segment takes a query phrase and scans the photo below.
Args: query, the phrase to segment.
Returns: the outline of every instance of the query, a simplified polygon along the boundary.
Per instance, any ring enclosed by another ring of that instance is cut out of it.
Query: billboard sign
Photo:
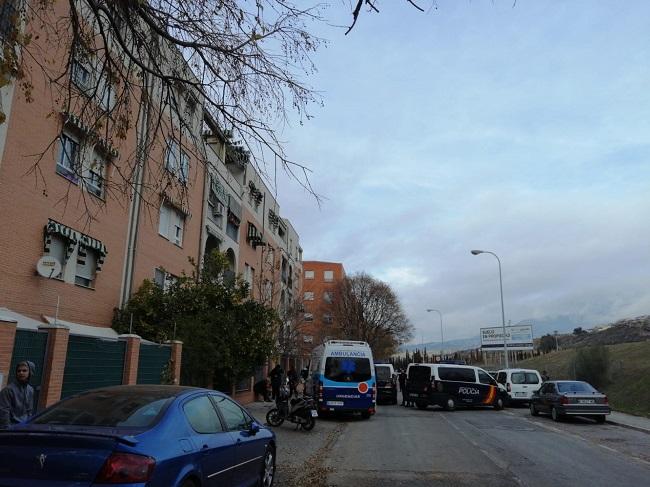
[[[508,350],[533,350],[533,336],[532,325],[519,325],[515,326],[506,326],[506,342]],[[503,327],[492,327],[488,328],[481,328],[481,349],[484,351],[503,349],[504,345],[503,331]]]

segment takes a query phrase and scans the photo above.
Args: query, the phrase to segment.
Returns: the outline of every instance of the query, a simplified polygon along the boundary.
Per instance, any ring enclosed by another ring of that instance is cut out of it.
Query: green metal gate
[[[34,399],[35,405],[38,405],[39,394],[41,384],[47,344],[48,333],[28,330],[17,330],[16,333],[11,363],[9,373],[8,381],[12,381],[15,377],[15,370],[18,362],[27,360],[33,362],[35,366],[35,373],[30,379],[30,383],[34,388],[35,394]]]
[[[83,391],[96,388],[122,384],[125,350],[125,341],[120,341],[70,335],[69,339],[61,397],[64,398]]]
[[[163,374],[169,363],[171,356],[171,347],[167,345],[141,343],[140,347],[138,369],[137,384],[161,384],[163,380]]]

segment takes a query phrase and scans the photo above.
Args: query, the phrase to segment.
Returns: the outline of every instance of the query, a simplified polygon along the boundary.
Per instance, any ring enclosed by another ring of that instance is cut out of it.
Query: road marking
[[[480,451],[499,468],[508,473],[516,483],[522,487],[526,485],[511,469],[509,463],[505,460],[489,452],[483,448],[459,427],[447,418],[447,415],[441,415],[445,421],[457,431],[464,438]],[[479,429],[467,422],[465,424],[478,430]]]
[[[625,457],[646,465],[650,465],[650,462],[636,456],[607,446],[597,442],[596,440],[589,439],[568,431],[559,429],[529,418],[511,413],[511,416],[516,417],[545,429],[559,434],[563,434],[586,443],[590,443],[598,446],[610,452],[616,453]]]

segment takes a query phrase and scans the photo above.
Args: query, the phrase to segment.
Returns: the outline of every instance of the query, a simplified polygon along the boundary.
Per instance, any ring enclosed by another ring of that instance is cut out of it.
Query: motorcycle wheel
[[[301,426],[304,431],[309,431],[313,429],[316,423],[315,418],[311,416],[311,413],[308,414],[310,415],[305,417],[306,423],[301,423]]]
[[[267,423],[272,426],[276,427],[282,425],[284,421],[284,419],[280,414],[279,410],[277,408],[273,408],[267,412],[266,419]]]

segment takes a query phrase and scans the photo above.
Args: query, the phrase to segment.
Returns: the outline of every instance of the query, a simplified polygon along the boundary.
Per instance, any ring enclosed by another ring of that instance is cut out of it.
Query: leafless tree
[[[363,273],[343,279],[338,286],[335,308],[336,320],[340,325],[341,338],[363,340],[369,343],[376,355],[389,355],[400,345],[412,337],[413,328],[405,314],[396,295],[389,285]]]
[[[309,118],[308,106],[322,101],[305,79],[316,70],[311,56],[324,41],[309,32],[313,24],[322,21],[322,5],[285,0],[3,0],[0,70],[0,86],[13,81],[27,101],[34,101],[36,87],[52,92],[51,116],[81,133],[91,146],[105,151],[112,166],[112,179],[105,181],[106,194],[125,204],[135,191],[147,202],[157,202],[161,194],[182,201],[187,194],[182,153],[191,153],[194,162],[207,163],[203,150],[201,121],[205,112],[223,129],[227,142],[227,163],[255,163],[260,173],[272,183],[279,165],[313,194],[307,165],[289,159],[278,135],[291,110],[297,111],[302,121]],[[36,147],[30,172],[47,193],[47,181],[39,164],[45,155],[59,149],[55,139],[46,147]],[[369,11],[377,11],[377,0],[356,0],[351,3],[353,28],[365,3]],[[169,164],[169,152],[178,152],[176,174],[160,169]],[[69,175],[75,182],[87,177],[80,166]],[[131,138],[132,153],[125,153],[123,148]],[[171,138],[180,142],[171,149],[166,142]],[[0,125],[5,118],[0,106]]]

